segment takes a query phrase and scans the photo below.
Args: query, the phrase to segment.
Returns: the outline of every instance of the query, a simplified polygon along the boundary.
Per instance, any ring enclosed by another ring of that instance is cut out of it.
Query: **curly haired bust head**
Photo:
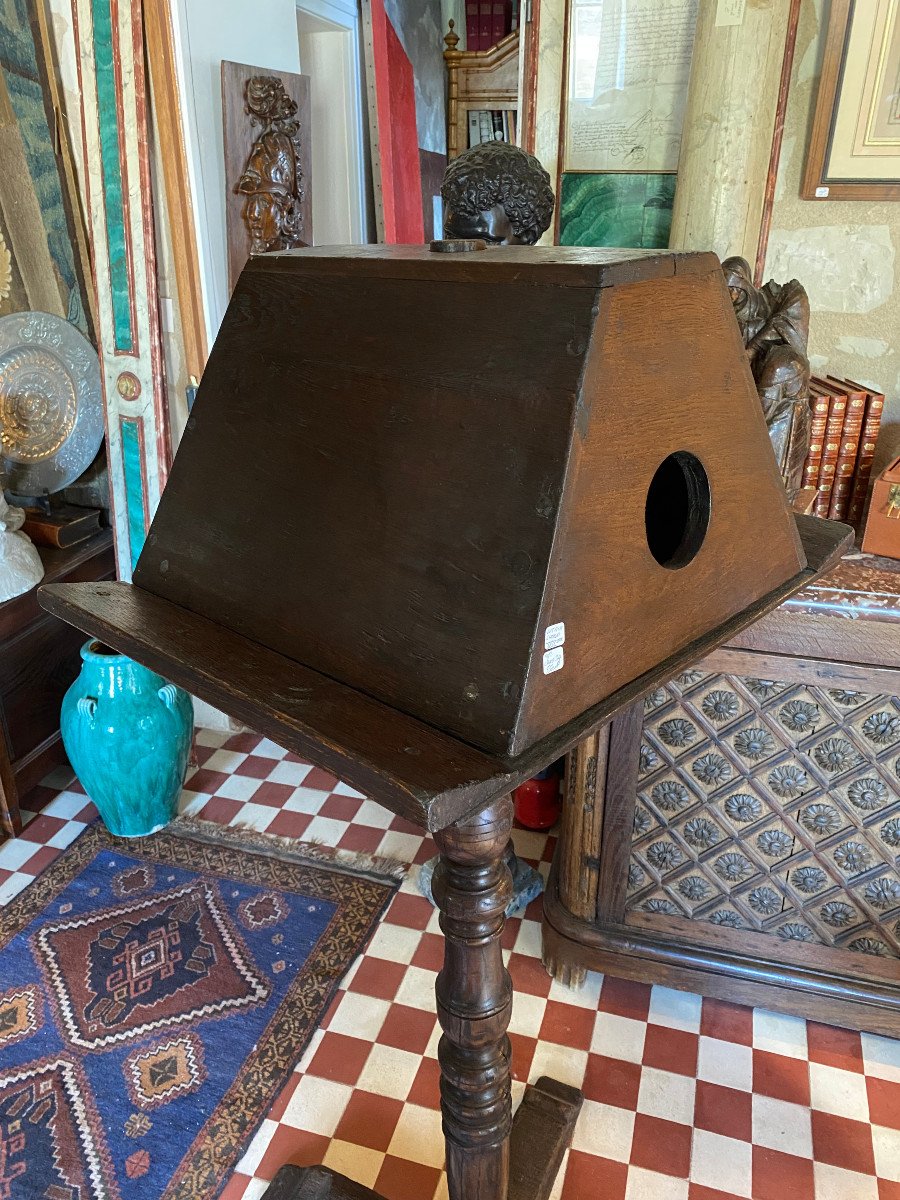
[[[534,244],[551,223],[554,201],[549,176],[536,158],[517,147],[504,142],[494,141],[474,146],[448,164],[441,187],[444,210],[444,231],[447,238],[478,238],[498,244]]]

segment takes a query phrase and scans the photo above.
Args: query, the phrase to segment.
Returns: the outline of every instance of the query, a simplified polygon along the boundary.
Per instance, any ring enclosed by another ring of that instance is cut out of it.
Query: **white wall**
[[[179,77],[186,108],[185,117],[187,147],[197,212],[197,236],[202,270],[209,345],[213,343],[229,299],[225,221],[225,191],[221,85],[221,61],[229,60],[275,71],[300,72],[295,0],[172,0],[179,46]]]

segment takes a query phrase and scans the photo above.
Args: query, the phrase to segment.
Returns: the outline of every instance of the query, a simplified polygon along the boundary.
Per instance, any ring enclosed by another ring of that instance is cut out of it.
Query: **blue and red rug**
[[[218,1194],[316,1028],[341,978],[364,947],[397,886],[394,881],[303,858],[264,836],[225,832],[163,832],[138,841],[120,841],[96,823],[0,914],[0,1198],[18,1200],[210,1200]]]

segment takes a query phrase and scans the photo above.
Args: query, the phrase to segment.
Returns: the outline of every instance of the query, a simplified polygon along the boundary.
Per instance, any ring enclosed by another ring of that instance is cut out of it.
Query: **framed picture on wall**
[[[571,0],[568,16],[562,169],[559,192],[559,240],[561,244],[636,247],[665,247],[668,243],[676,176],[697,17],[698,0]]]
[[[821,74],[801,194],[805,200],[900,200],[900,4],[895,0],[867,0],[862,4],[851,0],[832,0]]]

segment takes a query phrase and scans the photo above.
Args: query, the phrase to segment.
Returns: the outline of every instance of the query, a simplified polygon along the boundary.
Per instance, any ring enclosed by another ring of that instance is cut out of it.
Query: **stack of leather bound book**
[[[810,387],[810,401],[812,416],[810,449],[804,467],[802,486],[817,488],[813,512],[817,516],[844,521],[861,531],[877,437],[884,403],[884,394],[869,387],[829,375],[825,377],[812,376]]]

